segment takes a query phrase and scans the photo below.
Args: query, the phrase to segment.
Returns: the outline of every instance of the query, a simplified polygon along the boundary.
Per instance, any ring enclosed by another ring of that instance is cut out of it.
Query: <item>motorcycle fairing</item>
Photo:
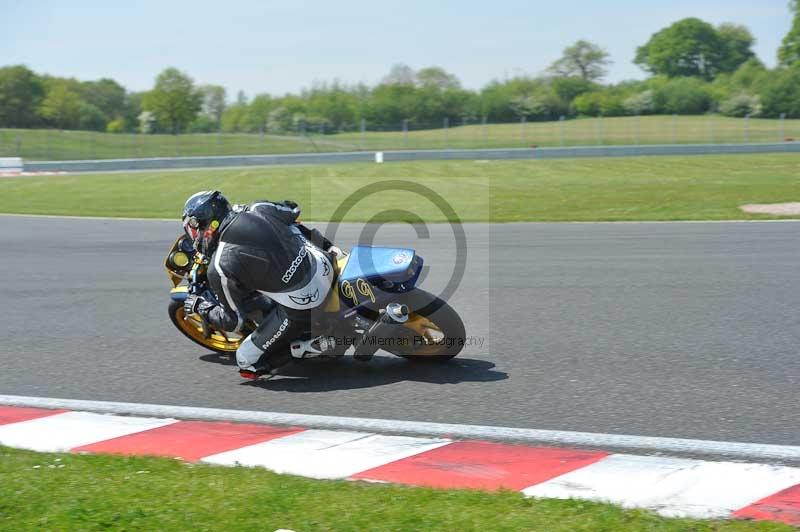
[[[352,248],[345,265],[341,269],[337,283],[341,300],[349,307],[377,302],[374,287],[379,292],[403,293],[413,289],[420,275],[423,263],[422,257],[418,256],[413,249],[364,246],[359,245]]]

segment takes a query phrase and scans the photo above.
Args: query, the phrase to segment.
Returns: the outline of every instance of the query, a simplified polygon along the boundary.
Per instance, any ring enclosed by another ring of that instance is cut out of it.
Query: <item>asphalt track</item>
[[[468,258],[466,275],[452,299],[476,341],[449,365],[419,365],[385,355],[367,364],[351,361],[311,361],[287,367],[278,379],[257,384],[242,382],[230,361],[204,352],[178,334],[166,317],[168,281],[161,265],[166,251],[180,228],[173,222],[18,217],[1,217],[0,252],[2,318],[0,322],[0,394],[137,402],[330,415],[800,445],[800,331],[797,308],[800,264],[800,225],[795,223],[563,224],[467,225]],[[411,226],[381,227],[374,243],[417,247],[430,267],[424,285],[435,292],[445,285],[454,266],[454,241],[448,225],[430,226],[430,238],[418,240]],[[345,248],[360,238],[361,226],[341,226],[338,241]]]

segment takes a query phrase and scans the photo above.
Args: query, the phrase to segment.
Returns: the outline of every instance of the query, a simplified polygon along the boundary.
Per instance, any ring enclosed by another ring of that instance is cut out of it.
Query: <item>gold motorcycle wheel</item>
[[[169,315],[170,319],[177,329],[189,339],[205,348],[221,354],[228,354],[235,353],[243,338],[241,335],[227,334],[209,328],[205,330],[201,319],[195,315],[185,319],[183,304],[181,301],[171,301],[169,307]]]
[[[407,333],[410,344],[403,346],[386,349],[394,354],[411,360],[428,361],[444,361],[449,360],[458,355],[464,346],[466,337],[464,324],[457,312],[444,301],[422,290],[417,289],[399,300],[408,305],[410,311],[408,321],[402,325]]]

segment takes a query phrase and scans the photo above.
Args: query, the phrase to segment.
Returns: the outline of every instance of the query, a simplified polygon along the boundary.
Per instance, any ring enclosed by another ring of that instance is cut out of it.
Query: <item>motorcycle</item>
[[[326,300],[313,312],[312,329],[314,337],[321,337],[322,352],[296,352],[299,344],[291,346],[293,357],[300,359],[316,357],[343,357],[350,346],[356,359],[369,360],[378,349],[414,361],[445,361],[457,356],[465,344],[465,328],[460,316],[447,302],[417,287],[424,260],[413,249],[365,246],[357,245],[346,254],[331,261],[334,271],[334,283]],[[183,303],[188,294],[197,294],[210,301],[217,301],[206,276],[210,258],[194,249],[190,239],[183,234],[175,241],[166,258],[165,265],[173,287],[170,291],[169,317],[174,326],[186,337],[203,347],[221,354],[233,354],[275,303],[265,295],[255,292],[252,298],[245,303],[243,311],[248,317],[239,333],[233,333],[216,329],[197,314],[185,315]]]

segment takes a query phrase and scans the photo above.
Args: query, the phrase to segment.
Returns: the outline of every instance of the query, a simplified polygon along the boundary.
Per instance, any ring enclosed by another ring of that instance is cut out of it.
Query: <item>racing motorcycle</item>
[[[457,356],[465,344],[465,328],[460,316],[448,303],[416,286],[424,261],[413,249],[364,246],[352,247],[350,253],[333,259],[334,285],[327,298],[313,314],[311,326],[323,349],[299,352],[303,342],[291,343],[292,356],[297,359],[317,357],[342,357],[351,347],[353,356],[360,360],[368,360],[380,349],[397,356],[413,360],[445,361]],[[220,354],[233,354],[275,303],[265,295],[256,292],[243,308],[247,318],[240,332],[232,333],[216,329],[197,314],[185,315],[183,303],[188,294],[197,294],[210,301],[218,301],[210,287],[206,275],[210,258],[195,250],[190,239],[183,235],[175,241],[166,258],[165,265],[173,287],[170,292],[169,318],[180,332],[195,343]]]

